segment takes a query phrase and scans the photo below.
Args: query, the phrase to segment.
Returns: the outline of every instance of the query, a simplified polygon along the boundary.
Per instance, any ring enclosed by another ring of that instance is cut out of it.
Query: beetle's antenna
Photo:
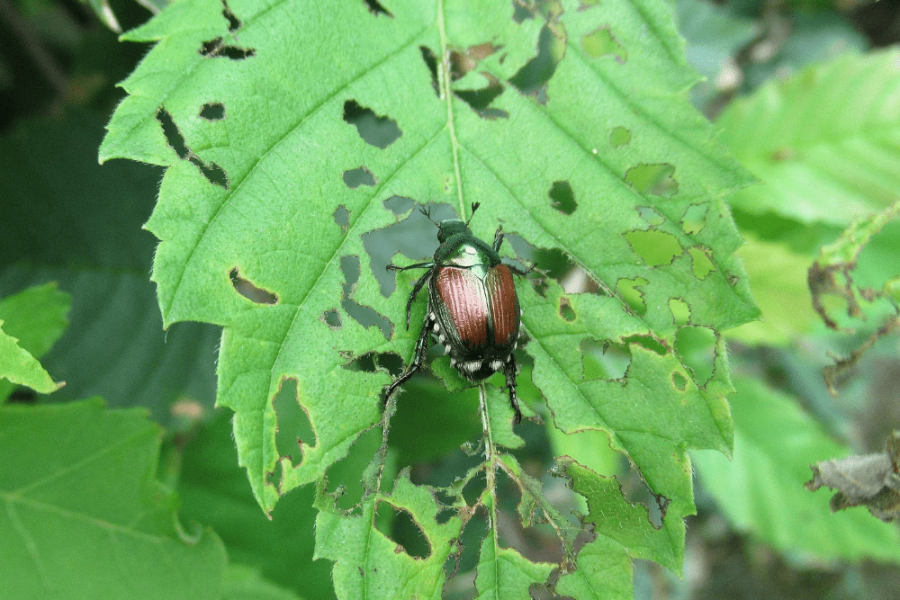
[[[478,208],[480,207],[480,202],[474,202],[471,206],[471,210],[472,210],[471,214],[469,218],[466,222],[466,227],[468,227],[470,222]]]
[[[431,208],[430,206],[427,207],[420,205],[419,209],[422,214],[426,216],[426,218],[438,227],[440,227],[440,224],[434,221],[430,216]]]

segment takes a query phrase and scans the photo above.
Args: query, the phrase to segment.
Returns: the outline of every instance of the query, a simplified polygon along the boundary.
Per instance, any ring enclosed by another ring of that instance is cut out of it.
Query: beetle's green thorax
[[[500,256],[493,248],[483,241],[475,237],[465,228],[465,232],[457,233],[444,239],[434,256],[435,264],[443,266],[454,266],[469,269],[482,280],[486,277],[489,269],[501,263]],[[465,227],[464,222],[457,222]]]

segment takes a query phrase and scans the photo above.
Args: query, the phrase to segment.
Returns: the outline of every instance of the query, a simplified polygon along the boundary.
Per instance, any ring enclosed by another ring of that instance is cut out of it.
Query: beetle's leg
[[[521,423],[522,415],[516,392],[516,375],[517,367],[514,354],[510,354],[509,358],[505,364],[503,369],[506,380],[506,386],[509,391],[509,395],[510,403],[514,411],[513,425]]]
[[[417,280],[409,297],[406,309],[406,328],[409,329],[411,311],[412,305],[424,284],[425,284],[433,271],[430,270]]]
[[[494,237],[493,244],[493,248],[495,252],[499,252],[499,250],[504,238],[504,234],[502,232],[502,226],[497,229]]]
[[[510,270],[513,273],[520,276],[525,276],[529,273],[536,268],[536,264],[533,264],[524,270],[515,265],[507,263],[504,263]]]
[[[417,268],[430,268],[435,265],[432,261],[428,261],[404,266],[400,266],[389,264],[386,267],[387,270],[398,271],[402,271]]]
[[[424,362],[427,355],[429,344],[429,338],[431,331],[430,309],[429,316],[426,316],[420,335],[417,341],[412,361],[405,371],[392,382],[387,391],[383,400],[384,405],[395,390],[412,377],[415,372],[419,370]]]

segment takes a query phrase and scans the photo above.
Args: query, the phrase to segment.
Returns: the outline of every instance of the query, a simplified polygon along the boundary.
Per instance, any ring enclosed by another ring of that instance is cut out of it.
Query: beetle
[[[414,284],[406,306],[406,325],[409,330],[412,305],[423,287],[428,284],[428,303],[425,320],[415,347],[414,357],[408,368],[392,382],[385,395],[385,401],[424,364],[432,334],[443,344],[453,366],[470,382],[480,381],[499,371],[505,375],[510,403],[514,411],[514,424],[519,424],[522,416],[516,393],[516,379],[517,365],[514,353],[518,342],[521,312],[512,274],[524,275],[528,272],[502,262],[499,253],[504,236],[501,226],[496,231],[492,246],[474,236],[469,228],[469,222],[451,218],[436,224],[439,245],[431,261],[404,266],[388,265],[387,269],[398,271],[420,268],[428,269]],[[472,217],[481,204],[472,203]],[[431,220],[430,213],[421,207],[422,212]]]

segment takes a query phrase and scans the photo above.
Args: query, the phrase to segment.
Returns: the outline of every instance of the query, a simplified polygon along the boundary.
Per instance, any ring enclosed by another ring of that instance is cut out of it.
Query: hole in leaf
[[[349,188],[354,189],[362,185],[374,187],[377,182],[373,174],[365,167],[363,166],[355,169],[345,171],[343,174],[343,181]]]
[[[548,26],[544,26],[541,31],[538,42],[537,55],[519,69],[515,75],[509,79],[509,83],[519,90],[523,95],[533,95],[541,105],[547,102],[546,94],[546,85],[554,73],[558,63],[564,54],[565,44],[556,38]]]
[[[170,113],[161,107],[156,113],[156,117],[161,126],[164,135],[169,146],[173,149],[180,159],[187,160],[197,166],[203,176],[211,183],[227,190],[229,186],[227,176],[224,170],[215,163],[206,163],[196,156],[186,143]]]
[[[393,19],[393,15],[386,9],[376,0],[364,0],[370,12],[377,17],[382,14]]]
[[[432,86],[435,93],[439,98],[440,95],[440,89],[438,79],[438,62],[435,53],[425,45],[419,47],[423,59],[431,74]]]
[[[535,18],[534,8],[526,5],[522,0],[512,0],[513,8],[514,9],[513,18],[515,22],[520,24],[526,20]]]
[[[384,149],[397,140],[403,134],[396,122],[387,116],[378,116],[371,109],[362,106],[354,100],[348,100],[344,103],[343,112],[343,118],[347,123],[355,126],[361,138],[368,144]]]
[[[630,231],[624,235],[631,246],[633,251],[643,259],[647,265],[653,267],[670,264],[674,258],[682,253],[682,248],[677,238],[671,234],[655,230],[646,231]]]
[[[565,295],[560,297],[559,313],[562,318],[568,322],[574,322],[577,316],[575,312],[571,305],[570,301]]]
[[[618,63],[625,63],[627,60],[627,51],[618,41],[612,33],[610,28],[608,26],[599,28],[592,32],[584,35],[582,38],[582,48],[587,55],[596,58],[607,55],[614,55]]]
[[[317,439],[315,431],[308,414],[299,402],[297,392],[297,381],[293,378],[286,378],[281,381],[281,386],[274,399],[273,404],[276,416],[277,427],[276,434],[276,448],[280,456],[290,457],[292,464],[296,466],[301,463],[304,449],[317,447]]]
[[[462,491],[463,498],[467,505],[471,506],[476,503],[485,489],[486,483],[484,472],[483,471],[475,475],[467,482]]]
[[[692,260],[692,270],[695,276],[701,280],[705,279],[711,272],[715,270],[715,266],[709,257],[704,248],[700,247],[689,247],[687,251]]]
[[[657,164],[642,164],[629,168],[625,175],[625,181],[634,189],[640,193],[668,197],[674,196],[678,189],[678,183],[673,176],[675,170],[674,166],[664,163]]]
[[[398,354],[391,352],[381,353],[373,352],[369,352],[350,359],[342,368],[352,371],[359,371],[373,373],[381,371],[386,372],[392,376],[398,376],[403,370],[404,366],[402,358]]]
[[[379,282],[381,292],[384,297],[388,297],[396,290],[397,273],[386,269],[391,262],[393,256],[399,252],[415,262],[427,260],[433,255],[438,244],[436,227],[420,210],[414,210],[405,218],[383,228],[361,234],[363,245],[370,258],[370,263],[373,274]],[[425,207],[431,211],[431,218],[438,222],[450,218],[456,218],[456,213],[446,204],[430,204]],[[397,197],[393,205],[399,208],[405,205],[409,199]],[[408,294],[412,289],[406,288],[403,293]]]
[[[425,559],[431,555],[431,548],[424,531],[407,510],[398,508],[386,501],[380,500],[376,508],[375,523],[376,529],[397,545],[396,553],[405,552],[410,556],[416,559]]]
[[[349,226],[349,218],[350,214],[344,205],[340,205],[334,210],[333,216],[335,223],[341,228],[342,234],[345,234]]]
[[[345,282],[342,287],[342,300],[341,305],[345,312],[360,324],[367,329],[373,325],[380,329],[386,340],[391,338],[393,327],[390,321],[372,308],[358,303],[352,299],[353,292],[360,275],[360,262],[358,256],[342,256],[341,261],[341,268],[345,278]]]
[[[618,148],[629,144],[631,140],[631,133],[629,129],[621,126],[617,126],[612,129],[610,135],[610,144],[612,148]]]
[[[322,319],[331,329],[336,330],[341,328],[342,324],[340,313],[335,309],[330,309],[323,312]]]
[[[382,439],[381,428],[373,427],[363,432],[356,440],[347,455],[330,466],[327,471],[327,483],[329,494],[335,498],[335,507],[339,510],[348,511],[352,514],[360,514],[360,501],[366,492],[364,488],[365,472],[368,461],[365,457],[372,457],[378,452]]]
[[[638,206],[637,209],[642,219],[652,226],[658,226],[664,223],[666,219],[657,211],[651,207],[643,206]]]
[[[616,294],[625,301],[635,314],[642,315],[646,313],[647,308],[643,299],[643,295],[639,288],[648,284],[646,279],[639,277],[631,280],[622,278],[617,281],[616,286]]]
[[[676,371],[672,373],[672,380],[673,384],[678,391],[685,392],[688,381],[681,373]]]
[[[202,106],[199,116],[203,119],[213,121],[222,120],[225,115],[225,106],[221,103],[207,103]]]
[[[681,220],[682,230],[689,235],[696,235],[702,230],[705,224],[707,212],[709,207],[709,203],[701,203],[703,204],[690,205],[686,210],[684,215]]]
[[[574,212],[577,206],[572,188],[568,181],[555,181],[552,185],[548,194],[552,201],[551,206],[557,210],[565,214],[570,215]]]
[[[638,334],[623,339],[626,343],[635,344],[651,351],[660,356],[664,356],[668,352],[668,348],[664,342],[650,335]]]
[[[681,299],[673,298],[669,302],[669,307],[673,317],[673,323],[677,326],[688,324],[690,321],[691,314],[689,304]]]
[[[415,205],[415,201],[409,198],[398,196],[392,196],[383,202],[383,206],[398,216],[408,213]]]
[[[481,117],[487,119],[508,118],[509,114],[506,111],[489,107],[495,98],[502,94],[505,88],[496,77],[487,73],[481,73],[488,81],[488,85],[482,89],[464,90],[454,90],[454,95],[469,105],[472,110]]]
[[[222,0],[223,7],[223,16],[229,21],[228,30],[230,33],[234,33],[238,31],[242,26],[242,22],[235,16],[228,5],[226,0]]]
[[[583,379],[588,380],[623,380],[626,376],[631,363],[632,357],[630,349],[626,344],[616,344],[607,340],[599,341],[590,338],[582,340],[580,344],[580,349],[582,353],[583,369]]]
[[[273,305],[278,303],[278,299],[277,295],[259,287],[258,287],[248,280],[240,276],[238,268],[236,267],[230,271],[230,279],[235,290],[242,296],[258,304],[266,304]]]
[[[691,373],[695,383],[700,387],[704,386],[711,378],[714,372],[717,337],[715,331],[708,327],[696,326],[685,326],[678,330],[675,340],[675,350],[682,362]]]
[[[203,42],[199,51],[202,56],[210,58],[221,57],[227,58],[231,60],[241,60],[255,56],[255,49],[251,48],[246,48],[225,44],[224,40],[221,36],[216,38]]]

